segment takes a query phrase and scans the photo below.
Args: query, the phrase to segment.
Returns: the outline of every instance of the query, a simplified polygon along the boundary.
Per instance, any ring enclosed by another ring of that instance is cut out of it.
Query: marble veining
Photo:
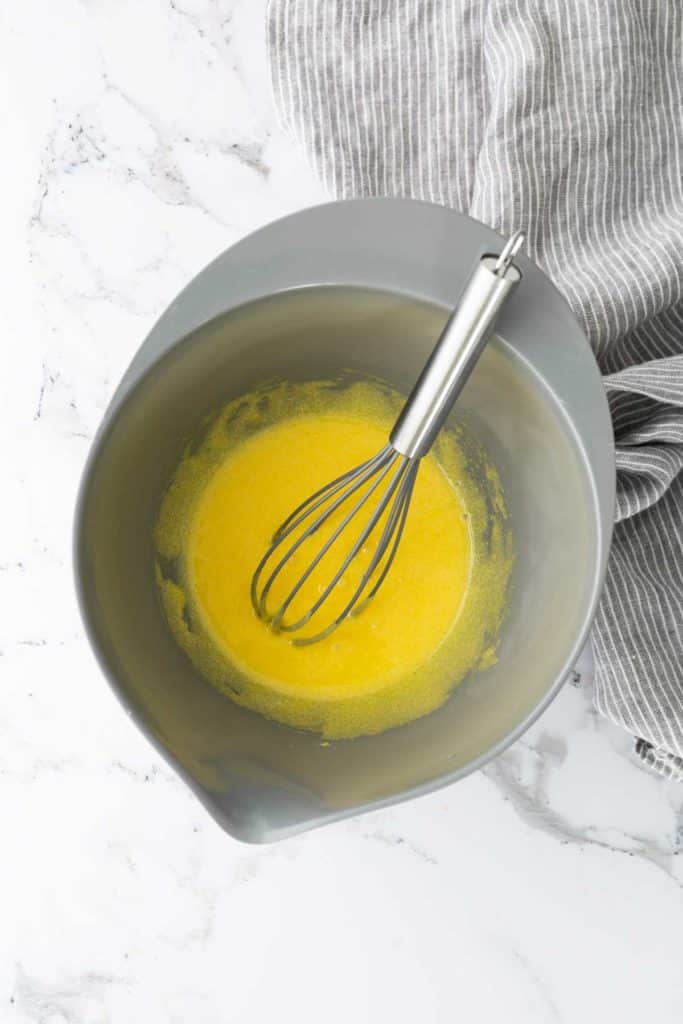
[[[4,284],[0,306],[0,469],[4,486],[0,515],[0,807],[2,811],[0,894],[0,1021],[15,1024],[256,1024],[295,1017],[302,1022],[490,1022],[680,1021],[683,996],[680,944],[683,921],[683,787],[650,775],[634,761],[631,741],[592,711],[590,657],[584,658],[558,698],[521,740],[482,772],[437,793],[273,846],[248,849],[226,838],[124,715],[103,680],[83,637],[70,579],[70,528],[75,490],[90,440],[121,373],[156,317],[192,274],[237,238],[273,218],[325,199],[322,189],[278,127],[270,95],[263,28],[264,0],[29,0],[0,8],[0,105],[4,136],[0,250]]]

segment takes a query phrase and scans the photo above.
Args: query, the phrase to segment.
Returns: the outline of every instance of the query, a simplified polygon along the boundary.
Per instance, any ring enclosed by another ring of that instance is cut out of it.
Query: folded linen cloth
[[[593,632],[596,708],[639,738],[636,748],[644,762],[670,777],[683,779],[683,77],[683,5],[677,0],[457,0],[269,0],[267,27],[274,95],[284,129],[299,145],[334,197],[404,195],[453,206],[507,234],[520,227],[526,232],[528,252],[566,297],[587,334],[603,373],[614,424],[618,480],[615,534],[604,593]]]

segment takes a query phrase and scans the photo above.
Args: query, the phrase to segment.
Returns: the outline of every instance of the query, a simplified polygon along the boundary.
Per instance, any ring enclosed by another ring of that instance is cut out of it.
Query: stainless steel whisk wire
[[[465,286],[461,296],[391,432],[388,443],[372,457],[326,484],[295,508],[275,532],[271,543],[255,570],[251,583],[251,600],[255,613],[276,632],[292,634],[305,627],[324,605],[371,537],[385,515],[378,542],[352,595],[328,626],[310,635],[293,637],[293,644],[306,645],[324,640],[352,615],[358,615],[374,597],[391,569],[403,534],[420,462],[432,445],[483,350],[504,303],[522,277],[513,261],[524,241],[524,234],[516,231],[497,256],[481,256]],[[284,619],[294,600],[339,538],[344,534],[377,492],[381,496],[338,568],[305,613],[289,623]],[[343,516],[273,612],[268,611],[267,601],[273,587],[295,553],[356,495],[357,499]],[[270,563],[274,563],[261,587],[261,579]],[[379,489],[384,481],[388,484],[382,493]]]

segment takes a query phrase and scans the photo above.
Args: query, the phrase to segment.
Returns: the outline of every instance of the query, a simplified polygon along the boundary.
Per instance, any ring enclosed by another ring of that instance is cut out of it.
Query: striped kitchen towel
[[[526,231],[528,251],[567,298],[590,340],[604,376],[614,424],[618,473],[617,519],[605,590],[593,633],[597,708],[639,738],[636,749],[645,762],[670,777],[683,778],[683,257],[683,5],[680,0],[388,0],[270,0],[267,27],[274,92],[283,127],[300,146],[333,197],[406,195],[456,207],[508,235],[517,227]]]

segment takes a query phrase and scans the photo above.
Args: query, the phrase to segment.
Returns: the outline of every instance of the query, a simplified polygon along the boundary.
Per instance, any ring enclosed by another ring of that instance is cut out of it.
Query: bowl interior
[[[268,838],[372,802],[391,800],[408,790],[463,773],[499,746],[534,711],[566,668],[584,624],[596,578],[597,510],[586,461],[564,409],[546,382],[502,339],[493,339],[458,402],[457,416],[484,445],[500,471],[512,520],[517,555],[509,611],[502,630],[498,664],[465,680],[441,709],[418,721],[378,736],[322,745],[319,738],[278,725],[231,703],[203,680],[173,638],[163,618],[154,580],[151,535],[159,500],[186,442],[206,415],[227,400],[272,378],[311,379],[349,372],[375,375],[408,392],[444,323],[447,310],[401,294],[344,287],[318,287],[290,291],[242,306],[200,328],[153,366],[115,411],[95,447],[82,492],[77,547],[79,585],[87,624],[104,668],[127,706],[227,829],[245,839]]]

